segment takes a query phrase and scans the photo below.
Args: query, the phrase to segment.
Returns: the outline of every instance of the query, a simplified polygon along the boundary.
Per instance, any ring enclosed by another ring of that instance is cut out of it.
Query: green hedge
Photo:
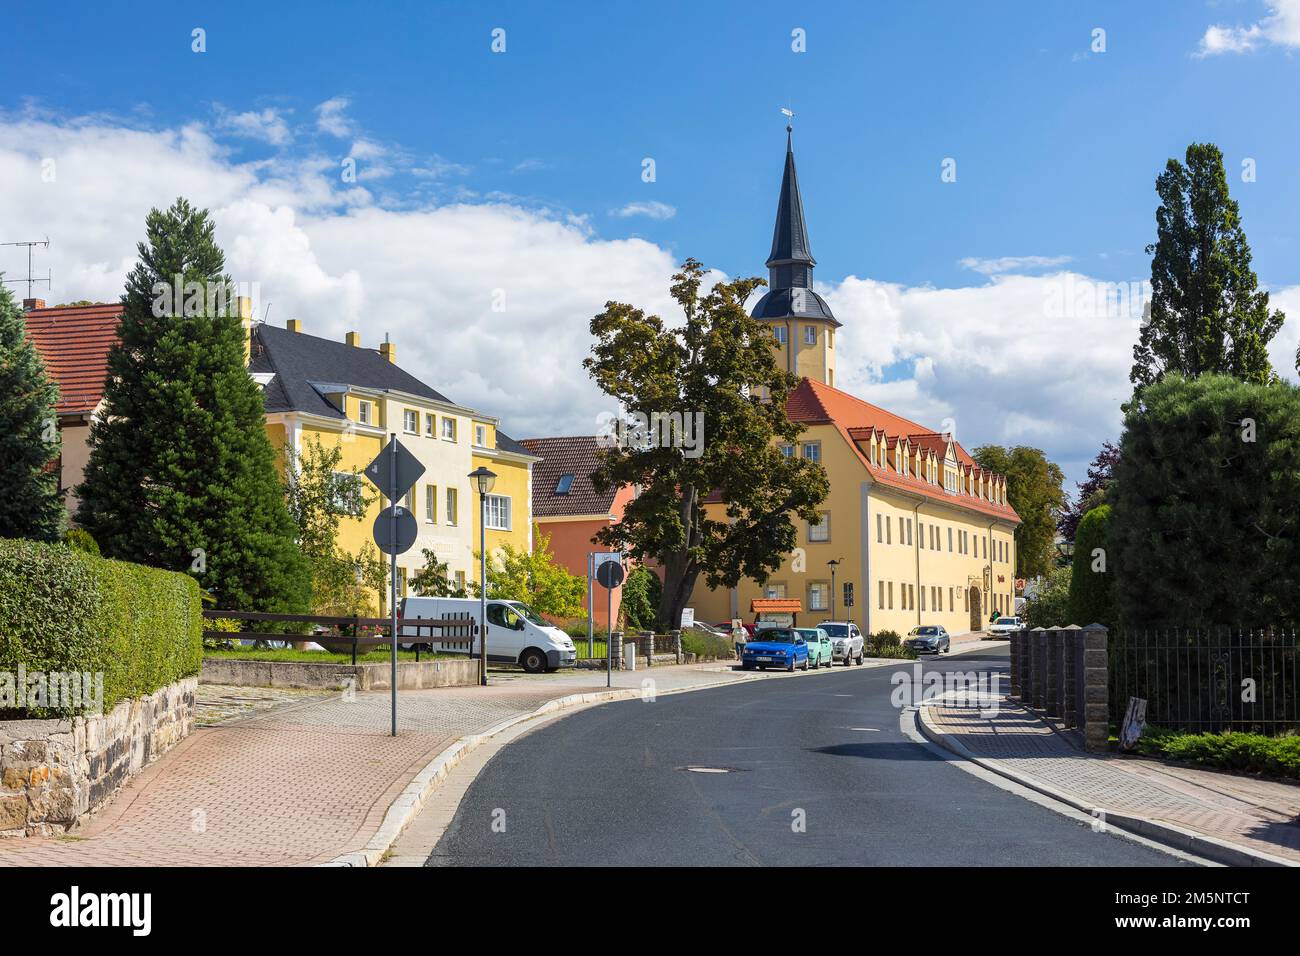
[[[1138,744],[1138,750],[1143,753],[1198,765],[1300,780],[1300,736],[1269,737],[1257,734],[1230,732],[1219,734],[1185,734],[1147,726]]]
[[[103,706],[106,711],[122,699],[144,695],[200,670],[202,654],[201,595],[196,581],[187,575],[97,557],[69,546],[0,538],[0,671],[16,675],[20,663],[28,672],[103,673]],[[67,712],[57,708],[20,710],[0,708],[0,718],[67,716]]]

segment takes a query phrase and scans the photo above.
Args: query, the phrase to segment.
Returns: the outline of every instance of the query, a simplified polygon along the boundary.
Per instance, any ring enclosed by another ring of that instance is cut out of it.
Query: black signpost
[[[391,736],[397,735],[397,623],[398,615],[397,556],[413,547],[418,531],[418,525],[411,511],[397,503],[425,472],[425,466],[391,434],[389,443],[365,469],[364,474],[388,499],[389,505],[376,519],[372,535],[380,550],[390,555],[391,673]]]
[[[607,687],[612,686],[613,635],[614,623],[612,612],[612,590],[620,585],[624,578],[621,553],[611,553],[606,555],[597,555],[596,580],[607,590],[608,602],[607,627]]]

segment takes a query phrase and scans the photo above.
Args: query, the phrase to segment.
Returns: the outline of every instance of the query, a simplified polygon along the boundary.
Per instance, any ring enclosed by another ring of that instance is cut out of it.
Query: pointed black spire
[[[770,274],[770,288],[812,288],[812,270],[816,263],[811,253],[803,207],[792,148],[792,127],[787,125],[787,150],[770,255],[766,263]]]
[[[763,319],[779,319],[794,317],[821,319],[837,327],[841,326],[823,299],[812,290],[815,260],[812,256],[792,149],[792,127],[787,125],[787,148],[770,255],[765,264],[769,270],[769,290],[754,307],[753,317]]]

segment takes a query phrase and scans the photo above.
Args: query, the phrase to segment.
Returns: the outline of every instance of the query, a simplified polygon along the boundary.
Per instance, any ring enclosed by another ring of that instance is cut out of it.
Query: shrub
[[[11,539],[0,540],[0,671],[16,675],[20,664],[26,672],[103,674],[103,705],[106,711],[123,698],[142,696],[183,677],[197,674],[202,661],[202,627],[198,584],[187,575],[96,557],[66,546]],[[9,708],[0,711],[9,718],[67,716],[80,711],[77,707]]]
[[[1148,726],[1139,741],[1138,748],[1142,753],[1200,765],[1251,773],[1257,773],[1300,780],[1300,736],[1269,737],[1257,734],[1230,732],[1219,734],[1184,734]]]
[[[88,532],[81,528],[74,527],[66,531],[63,536],[63,543],[71,548],[97,557],[101,555],[100,549],[94,538]]]
[[[1111,565],[1109,550],[1109,525],[1111,510],[1110,505],[1102,505],[1087,512],[1077,526],[1071,582],[1067,608],[1068,623],[1082,626],[1097,623],[1113,629],[1115,622],[1113,591],[1113,583],[1116,571]]]
[[[901,646],[901,636],[895,631],[887,629],[868,636],[867,642],[879,647],[897,647]]]
[[[1022,613],[1026,627],[1062,627],[1074,622],[1069,621],[1069,607],[1071,570],[1068,566],[1052,570],[1034,595],[1026,600]]]
[[[653,629],[656,625],[662,587],[659,577],[647,567],[638,565],[629,572],[622,588],[621,606],[628,629]]]
[[[682,629],[682,648],[684,652],[695,653],[699,659],[729,659],[733,657],[734,651],[734,644],[729,638],[709,632],[692,628]]]
[[[888,659],[916,660],[917,656],[916,652],[910,648],[902,646],[902,640],[899,634],[893,630],[885,629],[873,635],[868,635],[864,642],[864,656]]]

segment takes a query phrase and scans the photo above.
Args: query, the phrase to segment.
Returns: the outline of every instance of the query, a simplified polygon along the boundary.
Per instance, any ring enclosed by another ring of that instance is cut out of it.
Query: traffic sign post
[[[624,577],[624,570],[622,564],[622,553],[593,554],[593,559],[597,561],[596,570],[596,579],[607,591],[608,600],[607,623],[607,687],[612,686],[613,635],[614,623],[612,612],[612,590],[622,584]]]
[[[413,454],[400,443],[395,433],[390,435],[390,442],[364,470],[364,474],[389,501],[389,505],[376,519],[373,529],[373,537],[380,550],[390,555],[391,664],[390,673],[391,715],[391,736],[397,735],[397,679],[398,619],[397,554],[407,552],[413,545],[419,530],[413,513],[397,503],[424,473],[426,469]]]

